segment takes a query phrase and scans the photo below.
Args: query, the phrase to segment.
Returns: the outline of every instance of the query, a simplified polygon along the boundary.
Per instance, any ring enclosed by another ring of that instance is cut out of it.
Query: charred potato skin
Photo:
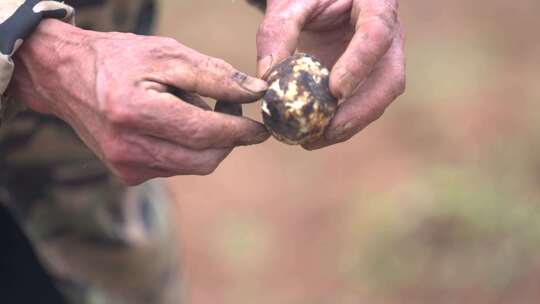
[[[312,56],[302,53],[298,53],[288,58],[269,71],[266,78],[269,84],[269,88],[264,97],[262,106],[263,120],[267,128],[275,138],[287,144],[296,145],[312,142],[323,136],[324,132],[334,115],[337,107],[337,100],[331,93],[329,87],[329,70],[325,68],[319,60]]]

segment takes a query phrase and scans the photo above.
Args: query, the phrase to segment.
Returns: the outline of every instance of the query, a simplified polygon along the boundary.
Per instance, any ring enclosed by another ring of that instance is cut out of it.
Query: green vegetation
[[[364,213],[357,216],[355,220],[368,222],[369,231],[356,231],[364,242],[347,252],[350,275],[358,276],[375,290],[383,293],[408,291],[426,294],[443,292],[457,293],[475,289],[480,292],[497,293],[518,284],[535,270],[540,250],[540,204],[528,200],[505,185],[497,182],[496,178],[489,178],[464,169],[445,168],[434,170],[429,174],[391,193],[369,200],[367,208],[362,208]]]

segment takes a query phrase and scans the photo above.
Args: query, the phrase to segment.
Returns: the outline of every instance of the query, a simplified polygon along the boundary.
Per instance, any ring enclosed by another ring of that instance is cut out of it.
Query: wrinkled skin
[[[257,38],[259,76],[263,75],[273,66],[292,54],[296,49],[319,58],[325,65],[332,68],[330,78],[330,88],[334,96],[340,99],[340,106],[323,139],[313,143],[305,144],[304,148],[311,150],[317,149],[348,140],[382,115],[387,107],[405,90],[404,36],[397,13],[398,0],[268,0],[267,12],[259,31]]]
[[[244,75],[223,61],[200,54],[169,38],[150,37],[119,33],[101,33],[82,30],[55,20],[45,20],[38,28],[17,54],[16,70],[10,93],[33,110],[58,116],[72,126],[82,139],[122,181],[129,185],[135,185],[152,178],[186,174],[205,175],[211,173],[235,146],[256,144],[265,141],[269,135],[263,125],[249,119],[211,111],[200,95],[238,103],[250,102],[259,99],[268,87],[264,81]],[[240,105],[232,103],[220,109],[232,109],[230,114],[238,114]]]

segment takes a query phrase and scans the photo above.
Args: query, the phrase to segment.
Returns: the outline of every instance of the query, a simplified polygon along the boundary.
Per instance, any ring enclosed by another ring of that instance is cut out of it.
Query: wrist
[[[64,80],[71,78],[71,81],[76,81],[74,69],[65,67],[72,66],[77,56],[82,56],[83,49],[88,47],[88,41],[93,32],[85,31],[67,23],[52,19],[42,21],[33,33],[24,43],[14,57],[15,67],[14,77],[9,92],[14,98],[21,101],[31,108],[41,112],[51,112],[52,102],[55,98],[52,96]]]
[[[75,51],[85,45],[90,32],[81,29],[69,24],[53,19],[48,20],[43,20],[33,33],[24,43],[20,49],[15,55],[15,60],[25,66],[34,65],[44,68],[49,68],[56,69],[64,65],[72,59]]]

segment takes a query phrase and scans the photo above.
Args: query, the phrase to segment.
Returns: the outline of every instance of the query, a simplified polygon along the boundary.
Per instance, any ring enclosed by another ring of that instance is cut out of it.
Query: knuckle
[[[203,113],[195,113],[190,117],[188,122],[182,127],[183,141],[186,146],[191,149],[200,150],[206,149],[212,146],[216,147],[221,145],[226,146],[230,146],[230,142],[234,136],[234,135],[239,133],[234,123],[228,121],[220,122],[216,121],[215,124],[204,123],[216,117]]]
[[[192,51],[187,48],[175,39],[168,37],[148,37],[148,39],[155,39],[152,41],[148,41],[151,43],[146,43],[148,55],[152,58],[168,60],[174,59],[175,60],[186,63],[190,63],[193,56]]]
[[[233,68],[230,64],[225,61],[221,59],[210,57],[204,56],[197,61],[199,61],[197,65],[195,65],[198,72],[195,75],[192,91],[197,92],[202,91],[218,91],[218,87],[221,87],[227,84],[227,79],[223,76],[230,74]],[[220,92],[224,94],[226,93]]]
[[[229,69],[230,65],[226,62],[224,60],[212,57],[205,57],[202,61],[201,67],[206,71],[209,72],[213,72],[225,69]]]
[[[105,108],[104,113],[107,120],[114,125],[122,126],[130,124],[134,120],[135,114],[131,109],[124,104],[122,104],[116,101],[109,102],[109,105]]]
[[[160,37],[162,44],[173,47],[177,47],[180,43],[175,39],[170,37]]]
[[[232,66],[224,60],[219,58],[213,58],[212,56],[211,60],[213,68],[214,67],[222,69],[228,69],[232,68]]]
[[[209,140],[209,135],[203,126],[198,122],[194,123],[189,125],[191,126],[186,127],[185,131],[186,137],[186,145],[193,149],[203,149],[207,147],[207,143]]]
[[[368,34],[369,38],[375,41],[389,41],[392,39],[392,35],[394,30],[394,25],[391,24],[385,16],[384,14],[380,14],[372,17],[364,23],[364,29]]]
[[[141,38],[144,39],[146,43],[147,42],[146,46],[148,47],[148,50],[156,50],[156,51],[162,48],[173,47],[177,47],[179,43],[176,39],[169,37],[168,37],[145,36]]]

